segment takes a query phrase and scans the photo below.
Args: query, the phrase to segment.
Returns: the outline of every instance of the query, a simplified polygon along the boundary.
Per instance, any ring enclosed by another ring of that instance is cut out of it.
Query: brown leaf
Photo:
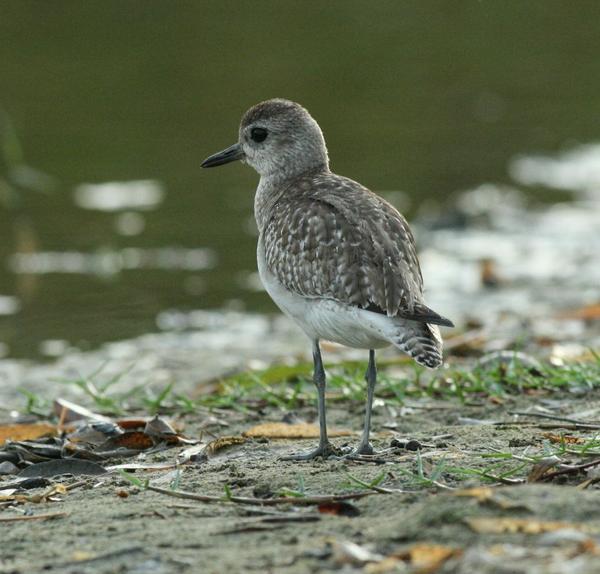
[[[569,529],[584,532],[600,532],[600,527],[590,524],[561,521],[545,521],[532,519],[510,518],[467,518],[466,522],[471,529],[478,533],[491,534],[511,533],[534,534],[540,534],[565,529]]]
[[[586,442],[584,438],[568,435],[559,435],[549,432],[545,432],[541,434],[551,442],[561,444],[561,443],[572,444],[582,444]]]
[[[121,419],[117,420],[117,424],[124,430],[140,430],[144,428],[148,422],[148,419],[138,418],[131,418],[127,419]]]
[[[473,488],[457,490],[451,493],[452,496],[465,497],[470,497],[474,498],[479,502],[485,502],[491,499],[494,495],[494,490],[489,487],[475,487]]]
[[[325,502],[318,505],[318,511],[323,514],[330,514],[338,516],[353,517],[359,516],[360,512],[358,508],[354,505],[348,502],[344,501],[340,501],[336,502]]]
[[[423,543],[414,545],[407,550],[400,553],[394,554],[394,556],[409,562],[413,569],[420,574],[429,574],[434,572],[440,568],[448,559],[462,555],[462,550],[458,548],[434,544]]]
[[[577,319],[587,321],[600,320],[600,301],[599,303],[587,305],[582,307],[578,309],[571,310],[560,314],[558,318],[569,319]]]
[[[13,424],[0,425],[0,445],[5,443],[7,441],[16,441],[33,440],[48,435],[55,435],[59,432],[55,424],[43,423]]]
[[[592,538],[588,538],[580,542],[577,547],[575,555],[584,554],[591,554],[596,556],[600,556],[600,548],[596,542]]]
[[[205,448],[205,452],[209,455],[213,455],[217,452],[226,448],[236,445],[242,444],[246,442],[246,440],[244,437],[236,436],[223,436],[225,437],[220,437],[208,443]]]
[[[39,503],[51,500],[57,495],[61,495],[67,493],[67,488],[62,484],[56,484],[47,490],[41,493],[29,495],[21,494],[13,494],[6,496],[7,495],[0,496],[0,501],[23,502],[28,502]]]
[[[493,288],[498,287],[502,283],[502,279],[498,273],[496,263],[493,259],[489,258],[484,258],[479,262],[480,268],[480,276],[481,282],[484,287]]]
[[[111,438],[104,443],[99,449],[101,451],[109,450],[117,448],[124,448],[138,450],[144,450],[154,446],[154,442],[150,436],[143,432],[139,431],[130,431]]]
[[[319,427],[313,424],[303,423],[290,424],[279,422],[267,422],[255,426],[242,433],[244,437],[259,438],[271,438],[294,439],[315,438],[319,438]],[[330,437],[335,437],[348,436],[352,434],[349,430],[331,429],[327,431]]]
[[[451,496],[467,497],[471,497],[476,499],[479,504],[488,504],[505,510],[521,508],[528,508],[521,503],[515,503],[509,500],[506,500],[499,496],[497,492],[492,487],[473,487],[475,488],[457,490],[450,493]]]
[[[390,572],[403,572],[407,569],[403,562],[398,558],[393,556],[389,556],[378,562],[367,563],[364,569],[365,574],[386,574]]]

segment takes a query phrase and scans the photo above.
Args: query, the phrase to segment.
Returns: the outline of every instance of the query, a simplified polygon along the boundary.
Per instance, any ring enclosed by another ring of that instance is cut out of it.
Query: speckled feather
[[[270,270],[287,289],[302,296],[313,298],[328,298],[351,305],[385,314],[442,324],[448,322],[426,307],[422,300],[423,283],[412,234],[406,221],[394,207],[356,182],[329,172],[308,174],[291,182],[278,201],[271,206],[262,231],[267,265]]]
[[[318,173],[302,177],[292,182],[286,189],[282,198],[272,206],[263,233],[266,259],[269,269],[287,289],[305,297],[324,297],[364,308],[376,306],[392,317],[404,310],[412,312],[422,293],[422,280],[412,235],[404,219],[395,209],[354,181],[331,173]]]

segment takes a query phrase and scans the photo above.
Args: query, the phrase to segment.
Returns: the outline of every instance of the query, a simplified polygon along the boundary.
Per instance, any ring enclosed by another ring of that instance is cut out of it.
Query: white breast
[[[294,320],[311,339],[323,339],[336,342],[351,347],[368,349],[381,348],[391,344],[387,338],[388,322],[387,317],[328,299],[305,297],[292,292],[285,288],[267,268],[262,241],[259,237],[257,253],[257,259],[259,275],[266,290],[280,309]]]

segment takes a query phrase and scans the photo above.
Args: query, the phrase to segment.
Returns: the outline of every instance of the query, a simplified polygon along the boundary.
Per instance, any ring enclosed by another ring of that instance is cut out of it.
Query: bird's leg
[[[288,456],[282,457],[282,460],[310,460],[319,457],[326,458],[332,455],[338,454],[335,448],[329,441],[327,436],[326,413],[325,400],[326,378],[320,351],[319,341],[315,340],[313,346],[313,352],[314,370],[313,381],[317,389],[318,399],[318,411],[320,434],[319,444],[317,448],[309,452],[293,454]]]
[[[367,397],[365,419],[363,433],[359,444],[356,448],[350,455],[350,457],[358,455],[370,455],[374,454],[373,448],[369,441],[372,408],[377,372],[375,360],[375,352],[372,348],[369,352],[369,361],[365,377],[367,384]]]

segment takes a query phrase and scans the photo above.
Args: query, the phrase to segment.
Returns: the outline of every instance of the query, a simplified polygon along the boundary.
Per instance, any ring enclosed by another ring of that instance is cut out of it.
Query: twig
[[[277,530],[279,527],[275,524],[251,523],[249,524],[245,524],[226,530],[218,531],[210,534],[213,535],[221,535],[238,534],[250,532],[260,532]]]
[[[51,513],[32,515],[24,515],[12,516],[0,517],[0,522],[12,522],[21,521],[38,520],[42,520],[58,518],[66,517],[69,514],[65,512],[57,512],[55,513]]]
[[[596,466],[600,465],[600,458],[599,458],[592,461],[578,465],[566,466],[560,469],[547,474],[542,477],[544,481],[545,480],[551,479],[561,475],[570,474],[575,474],[583,470]]]
[[[554,429],[577,430],[600,430],[600,425],[591,424],[575,423],[566,423],[562,424],[556,423],[549,423],[545,424],[538,424],[537,427],[541,429],[551,430]]]
[[[492,480],[494,480],[503,484],[510,485],[515,485],[522,484],[526,481],[523,479],[514,479],[506,477],[496,475],[489,473],[485,471],[481,471],[479,474],[483,477]]]
[[[361,498],[374,494],[373,492],[361,492],[337,495],[323,495],[303,497],[283,497],[262,499],[262,498],[243,497],[235,496],[226,497],[198,494],[190,492],[165,489],[148,484],[147,489],[159,493],[174,497],[200,501],[210,503],[225,503],[229,502],[239,504],[272,506],[282,504],[288,504],[302,506],[315,505],[346,500]]]
[[[215,535],[231,534],[247,532],[270,530],[276,529],[278,524],[293,522],[298,523],[309,522],[313,522],[321,520],[321,515],[316,513],[304,514],[293,514],[289,513],[287,514],[264,516],[256,518],[250,518],[239,523],[231,529],[215,532]]]
[[[86,564],[90,564],[96,562],[105,562],[110,559],[113,559],[122,556],[129,556],[134,553],[144,552],[144,547],[140,546],[131,546],[133,547],[123,548],[92,556],[91,557],[79,560],[74,560],[57,564],[52,564],[53,568],[61,571],[65,568],[74,565],[79,566],[78,571],[81,571],[81,565]]]
[[[558,429],[573,430],[600,430],[600,425],[589,423],[562,423],[558,422],[554,423],[539,423],[532,421],[496,421],[489,423],[491,426],[502,427],[520,426],[527,427],[531,427],[548,430]]]
[[[80,487],[88,485],[92,481],[88,480],[81,480],[71,484],[65,485],[66,490],[69,491],[73,490]]]
[[[449,486],[440,482],[436,480],[430,480],[431,484],[432,484],[437,487],[444,490],[456,490],[456,488],[454,487]]]
[[[575,419],[547,414],[543,413],[535,413],[523,411],[509,411],[509,414],[513,415],[526,416],[549,419],[556,421],[560,421],[577,425],[583,425],[587,428],[600,429],[600,424],[589,423]]]
[[[590,486],[599,482],[600,482],[600,477],[595,477],[586,480],[576,486],[576,488],[580,490],[584,490],[588,488]]]

